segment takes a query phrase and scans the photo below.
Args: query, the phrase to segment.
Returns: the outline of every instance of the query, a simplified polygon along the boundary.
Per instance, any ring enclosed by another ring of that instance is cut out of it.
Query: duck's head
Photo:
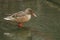
[[[34,11],[30,8],[27,8],[25,11],[25,13],[30,14],[35,17],[37,17],[37,16]]]

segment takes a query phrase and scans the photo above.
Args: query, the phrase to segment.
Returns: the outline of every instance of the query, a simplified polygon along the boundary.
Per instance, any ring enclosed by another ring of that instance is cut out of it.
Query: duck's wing
[[[24,12],[22,11],[15,13],[10,16],[13,16],[20,15]]]
[[[27,15],[22,11],[15,13],[12,15],[10,16],[15,17],[21,17]]]
[[[6,20],[12,20],[19,17],[22,17],[24,13],[25,12],[22,11],[15,13],[11,15],[4,18]]]

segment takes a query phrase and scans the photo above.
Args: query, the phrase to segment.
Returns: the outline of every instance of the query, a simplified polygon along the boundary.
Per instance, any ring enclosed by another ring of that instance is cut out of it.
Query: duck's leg
[[[23,27],[23,23],[18,23],[18,28],[22,28]]]

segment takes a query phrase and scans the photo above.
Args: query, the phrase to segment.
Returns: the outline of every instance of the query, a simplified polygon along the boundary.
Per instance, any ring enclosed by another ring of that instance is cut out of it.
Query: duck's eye
[[[29,12],[32,12],[32,10],[29,10]]]

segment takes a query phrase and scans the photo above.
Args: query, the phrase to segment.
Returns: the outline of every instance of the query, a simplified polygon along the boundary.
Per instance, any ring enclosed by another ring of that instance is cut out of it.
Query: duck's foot
[[[18,23],[18,27],[19,29],[23,28],[23,23]]]
[[[31,28],[27,27],[23,27],[23,23],[18,23],[18,27],[19,31],[20,29],[24,30],[22,29],[27,30]]]

